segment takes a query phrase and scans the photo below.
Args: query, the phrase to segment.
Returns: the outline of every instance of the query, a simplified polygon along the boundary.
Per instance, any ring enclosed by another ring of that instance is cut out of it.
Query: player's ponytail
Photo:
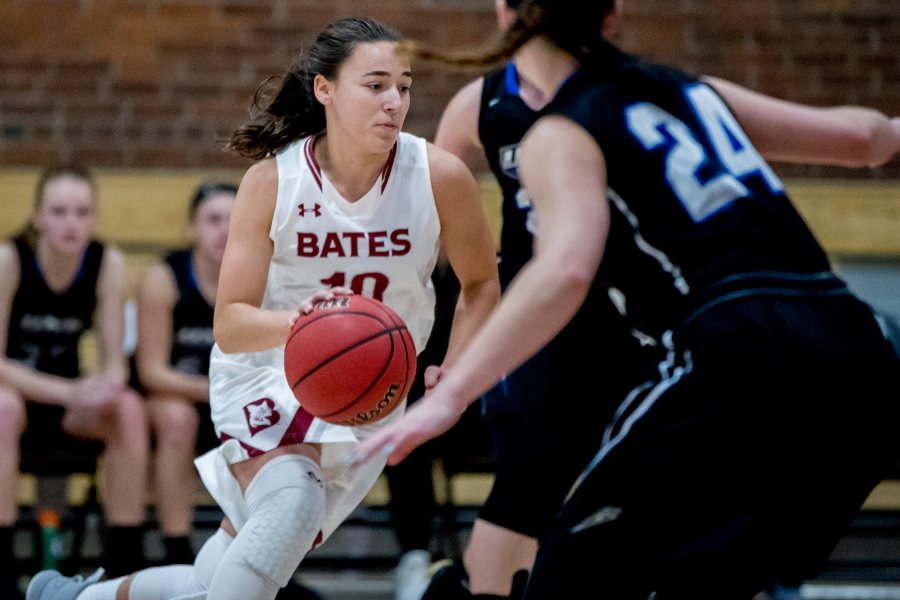
[[[504,33],[484,47],[474,50],[438,50],[412,40],[406,40],[401,44],[411,56],[417,59],[431,61],[449,66],[460,67],[487,68],[508,58],[520,47],[533,37],[541,33],[545,14],[541,7],[536,3],[525,0],[519,9],[517,18]]]
[[[561,48],[585,63],[591,63],[608,55],[609,45],[602,38],[604,20],[615,7],[615,0],[586,1],[578,0],[571,2],[563,0],[521,0],[507,5],[518,10],[516,18],[507,30],[485,47],[474,51],[439,51],[414,42],[404,42],[405,46],[410,49],[410,53],[417,58],[459,67],[490,67],[508,58],[523,45],[535,36],[545,35]]]

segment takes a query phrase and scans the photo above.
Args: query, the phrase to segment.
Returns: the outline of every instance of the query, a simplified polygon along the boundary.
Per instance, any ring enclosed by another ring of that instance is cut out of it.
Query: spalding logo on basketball
[[[289,384],[304,410],[323,420],[340,425],[360,425],[376,422],[392,412],[408,392],[416,372],[416,352],[412,338],[402,319],[384,303],[366,296],[350,295],[317,304],[309,314],[300,316],[294,324],[285,346],[284,369]]]

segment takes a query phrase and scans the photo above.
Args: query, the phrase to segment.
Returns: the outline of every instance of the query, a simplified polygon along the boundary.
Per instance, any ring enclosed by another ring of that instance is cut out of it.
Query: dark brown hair
[[[311,48],[294,62],[283,75],[270,77],[257,88],[251,104],[251,122],[240,127],[233,133],[227,143],[225,148],[242,156],[258,160],[274,154],[294,141],[322,131],[326,125],[324,108],[314,96],[313,82],[317,74],[331,80],[335,79],[340,68],[359,44],[383,41],[399,42],[402,38],[396,29],[371,19],[350,17],[336,21],[320,33]]]
[[[204,200],[216,194],[225,193],[236,195],[239,187],[235,184],[227,182],[213,181],[204,183],[197,187],[190,201],[188,215],[191,222],[195,217],[198,209]]]

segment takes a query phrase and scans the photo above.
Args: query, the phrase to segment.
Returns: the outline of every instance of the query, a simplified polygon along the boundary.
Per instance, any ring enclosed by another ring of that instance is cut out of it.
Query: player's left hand
[[[336,286],[331,288],[320,290],[307,297],[298,305],[297,310],[291,317],[288,325],[292,327],[298,318],[302,315],[310,314],[317,303],[334,299],[338,296],[348,296],[354,293],[350,288]]]

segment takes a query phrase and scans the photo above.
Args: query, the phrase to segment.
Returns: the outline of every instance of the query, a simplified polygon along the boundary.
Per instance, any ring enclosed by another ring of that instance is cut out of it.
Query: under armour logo
[[[256,435],[258,432],[275,425],[280,421],[280,414],[274,407],[274,402],[268,398],[263,398],[242,407],[245,415],[251,435]]]
[[[321,217],[321,205],[317,203],[311,208],[306,208],[305,204],[300,204],[298,207],[298,215],[303,218],[309,212],[313,213],[314,217]]]

